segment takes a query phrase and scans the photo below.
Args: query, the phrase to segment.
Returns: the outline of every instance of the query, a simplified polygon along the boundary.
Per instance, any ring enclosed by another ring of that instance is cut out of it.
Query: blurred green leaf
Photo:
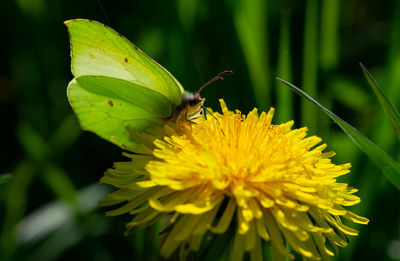
[[[11,174],[7,173],[8,174],[4,174],[0,175],[0,184],[6,183],[10,181],[11,178]]]
[[[30,16],[36,17],[40,17],[45,11],[46,7],[46,1],[42,0],[18,0],[16,1],[20,8],[23,12]]]
[[[284,80],[278,78],[276,79],[280,81],[285,84],[291,89],[302,97],[308,100],[316,105],[333,120],[339,125],[342,129],[353,141],[383,172],[393,185],[400,191],[400,164],[397,162],[385,152],[356,129],[327,109],[321,105],[311,97],[300,89],[292,84]]]
[[[62,121],[55,131],[53,135],[50,140],[50,143],[54,151],[56,151],[61,154],[63,152],[72,144],[81,133],[82,131],[77,123],[77,121],[76,117],[73,113],[69,113]]]
[[[50,261],[58,259],[62,253],[81,243],[84,238],[83,230],[73,222],[68,222],[63,224],[61,228],[55,231],[47,238],[42,241],[44,242],[37,247],[30,256],[30,260],[35,261]]]
[[[17,134],[20,142],[26,153],[28,155],[32,158],[38,162],[42,162],[49,154],[51,150],[46,140],[42,138],[38,130],[34,128],[31,124],[26,121],[22,121],[19,125],[17,130]]]
[[[18,241],[23,244],[27,244],[39,241],[44,238],[60,229],[65,225],[74,223],[75,215],[74,209],[59,200],[55,200],[37,209],[24,218],[18,225],[17,230]],[[76,204],[78,204],[82,213],[91,213],[97,206],[97,201],[105,196],[110,190],[107,186],[96,184],[92,184],[78,191],[76,198]]]
[[[179,17],[183,26],[188,30],[192,30],[193,27],[195,22],[198,1],[196,0],[178,0],[177,3],[177,8]]]
[[[74,207],[78,212],[79,208],[76,202],[77,191],[72,181],[64,171],[59,167],[52,164],[48,164],[42,171],[42,176],[45,180],[48,185],[57,196],[57,198],[63,201],[69,205],[69,206]]]
[[[34,177],[34,164],[29,160],[22,160],[12,172],[13,176],[6,188],[5,199],[5,210],[2,216],[3,221],[0,239],[0,254],[5,254],[12,253],[18,245],[16,240],[15,229],[16,225],[24,216],[26,212],[26,206],[29,199],[28,193],[28,189]]]
[[[336,77],[329,82],[328,87],[332,94],[334,99],[342,103],[348,107],[356,111],[361,113],[365,111],[366,107],[370,105],[371,98],[368,92],[365,91],[365,89],[361,88],[357,82],[349,78],[344,78]],[[357,97],[356,99],[353,97]]]
[[[376,96],[387,116],[394,129],[397,136],[400,141],[400,114],[396,108],[389,100],[377,82],[372,75],[361,62],[360,66],[363,72]]]

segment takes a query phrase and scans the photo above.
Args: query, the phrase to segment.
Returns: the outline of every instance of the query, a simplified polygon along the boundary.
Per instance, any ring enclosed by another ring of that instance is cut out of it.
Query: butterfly
[[[74,78],[67,87],[67,94],[69,102],[79,120],[82,129],[90,131],[122,148],[135,148],[138,144],[130,136],[128,129],[133,128],[140,132],[153,126],[162,124],[164,120],[172,118],[185,109],[190,112],[187,116],[189,121],[196,113],[203,109],[204,98],[200,97],[200,91],[207,85],[216,80],[222,80],[223,75],[233,73],[229,71],[222,72],[200,88],[195,94],[185,91],[183,87],[172,74],[117,32],[109,27],[99,22],[85,19],[72,19],[64,22],[69,32],[71,51],[71,67]]]

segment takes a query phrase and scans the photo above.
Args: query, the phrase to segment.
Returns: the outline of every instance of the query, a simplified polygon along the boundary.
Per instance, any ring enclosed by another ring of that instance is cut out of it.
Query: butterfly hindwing
[[[77,115],[83,129],[91,131],[123,148],[133,148],[137,144],[131,139],[127,129],[132,127],[140,131],[144,130],[154,125],[162,123],[162,119],[168,117],[173,112],[170,104],[166,97],[154,91],[127,81],[103,76],[82,76],[71,81],[68,87],[68,97],[73,108]]]

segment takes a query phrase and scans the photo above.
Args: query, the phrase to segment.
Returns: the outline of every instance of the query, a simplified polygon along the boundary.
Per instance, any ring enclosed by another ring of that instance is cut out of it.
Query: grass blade
[[[316,105],[333,120],[339,125],[342,129],[353,141],[370,159],[373,162],[382,170],[385,175],[394,186],[400,191],[400,164],[391,157],[374,143],[362,134],[356,129],[333,113],[321,105],[311,97],[300,89],[292,84],[279,78],[276,79],[280,81],[286,85],[292,90],[298,94],[302,97],[308,100]]]
[[[359,64],[364,74],[367,79],[369,84],[374,92],[384,111],[393,127],[398,138],[400,141],[400,114],[394,105],[390,102],[377,82],[372,75],[361,62]]]

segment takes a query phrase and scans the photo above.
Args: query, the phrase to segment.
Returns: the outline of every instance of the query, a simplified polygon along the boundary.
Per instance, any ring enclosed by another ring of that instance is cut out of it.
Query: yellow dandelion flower
[[[101,181],[120,188],[109,195],[100,203],[107,206],[124,203],[120,208],[107,212],[110,216],[128,213],[135,215],[131,222],[127,224],[128,229],[138,226],[146,226],[154,223],[167,215],[170,215],[168,231],[160,252],[163,257],[168,258],[180,247],[183,254],[187,249],[197,251],[207,232],[216,235],[224,234],[230,229],[235,228],[231,256],[232,260],[241,260],[247,251],[253,261],[262,259],[262,242],[266,241],[271,243],[274,256],[278,258],[288,257],[294,259],[293,253],[287,250],[287,245],[304,257],[317,260],[325,260],[334,255],[334,249],[338,246],[343,247],[347,245],[346,235],[357,235],[357,231],[344,225],[340,218],[367,225],[368,219],[359,216],[343,208],[359,203],[360,199],[354,194],[357,190],[337,181],[337,177],[349,173],[350,164],[334,165],[330,159],[335,152],[323,152],[327,144],[321,144],[321,138],[314,136],[306,137],[307,128],[291,129],[293,121],[278,125],[271,124],[274,109],[260,114],[255,109],[246,116],[239,111],[233,112],[228,110],[225,104],[221,99],[222,114],[214,113],[215,119],[197,118],[197,124],[189,123],[179,117],[176,124],[167,123],[163,128],[152,130],[152,133],[132,133],[135,139],[139,139],[144,143],[131,154],[126,154],[132,161],[116,163],[114,167],[106,172]]]

